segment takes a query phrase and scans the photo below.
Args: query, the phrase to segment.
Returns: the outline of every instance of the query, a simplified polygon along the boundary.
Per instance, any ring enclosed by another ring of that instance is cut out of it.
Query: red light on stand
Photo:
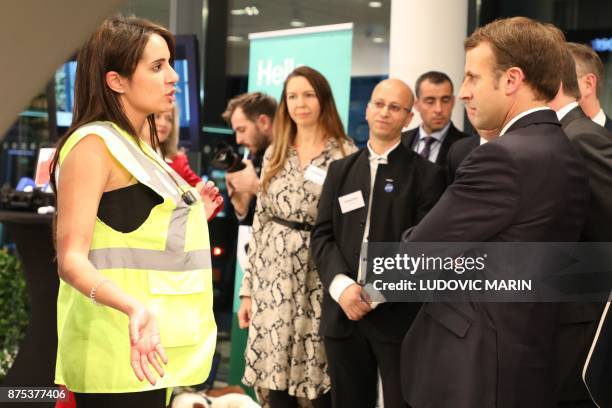
[[[212,248],[212,255],[216,257],[220,256],[224,254],[224,252],[223,248],[216,246]]]

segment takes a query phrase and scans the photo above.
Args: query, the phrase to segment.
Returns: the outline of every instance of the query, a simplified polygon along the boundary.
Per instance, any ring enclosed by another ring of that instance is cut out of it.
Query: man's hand
[[[251,201],[255,196],[254,194],[246,193],[228,192],[230,195],[230,200],[234,208],[235,213],[239,217],[246,217],[248,212]]]
[[[226,174],[226,181],[233,193],[249,193],[255,195],[259,189],[260,181],[250,160],[244,160],[246,167],[242,170],[235,172]]]
[[[344,312],[350,320],[357,321],[364,317],[369,312],[372,310],[369,304],[361,298],[361,292],[362,288],[359,284],[355,283],[347,287],[340,296],[339,303]]]

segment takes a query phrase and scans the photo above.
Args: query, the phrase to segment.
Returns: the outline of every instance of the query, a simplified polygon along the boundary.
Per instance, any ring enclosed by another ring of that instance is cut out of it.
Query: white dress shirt
[[[568,113],[576,107],[578,106],[578,102],[571,102],[560,109],[556,112],[557,114],[558,120],[563,120],[561,119],[567,115],[567,113]]]
[[[605,127],[606,117],[605,113],[602,108],[600,110],[592,119],[594,122],[603,127]]]

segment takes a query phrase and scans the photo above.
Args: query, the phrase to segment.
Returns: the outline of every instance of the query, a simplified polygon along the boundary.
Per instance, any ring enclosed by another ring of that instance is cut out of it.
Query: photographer
[[[255,206],[255,196],[259,188],[260,182],[259,178],[264,152],[271,142],[272,136],[273,120],[277,105],[273,98],[260,92],[242,94],[230,100],[225,111],[222,116],[235,132],[236,136],[236,142],[249,150],[249,158],[244,160],[245,168],[239,171],[227,173],[226,178],[227,189],[237,217],[243,225],[251,225]]]

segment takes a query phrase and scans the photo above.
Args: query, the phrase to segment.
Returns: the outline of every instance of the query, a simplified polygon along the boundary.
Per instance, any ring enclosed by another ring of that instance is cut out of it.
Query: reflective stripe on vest
[[[178,272],[211,268],[210,250],[197,250],[181,253],[170,253],[163,251],[145,249],[123,248],[103,248],[89,251],[89,259],[94,266],[99,269],[136,269]]]

